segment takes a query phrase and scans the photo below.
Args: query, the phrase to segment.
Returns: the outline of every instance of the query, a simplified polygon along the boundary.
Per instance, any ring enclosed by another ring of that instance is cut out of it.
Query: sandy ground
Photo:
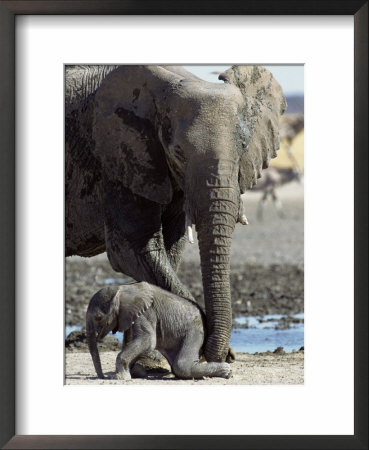
[[[66,385],[87,384],[105,385],[124,384],[144,384],[160,385],[187,384],[238,385],[242,384],[246,385],[285,384],[304,384],[304,351],[282,355],[271,353],[256,354],[238,353],[236,362],[232,363],[232,375],[229,379],[215,378],[208,378],[197,380],[186,380],[176,379],[172,373],[166,374],[162,373],[158,373],[150,375],[146,378],[138,378],[127,381],[108,379],[100,380],[96,376],[90,354],[88,353],[66,353]],[[114,376],[116,352],[100,352],[103,371],[106,377]]]
[[[285,314],[290,316],[304,311],[304,218],[303,185],[293,182],[279,188],[278,193],[283,205],[284,219],[278,217],[271,201],[265,204],[263,221],[258,221],[256,215],[260,192],[248,192],[244,197],[245,210],[249,221],[249,226],[237,225],[233,237],[231,256],[231,287],[233,316],[276,314]],[[161,375],[147,379],[128,381],[135,384],[159,383],[234,384],[303,384],[303,376],[304,352],[289,354],[256,354],[238,353],[238,359],[232,366],[233,377],[227,380],[217,378],[194,381],[175,380],[169,376]],[[89,300],[94,293],[104,285],[109,277],[114,278],[114,284],[122,284],[124,276],[112,271],[105,253],[92,258],[71,257],[66,259],[66,304],[65,319],[67,325],[84,326],[85,314]],[[113,380],[97,380],[93,367],[90,355],[82,349],[71,348],[66,351],[66,384],[110,384],[123,383]],[[195,232],[195,245],[187,244],[179,272],[179,278],[187,285],[198,302],[203,304],[199,254]],[[108,375],[113,373],[117,351],[101,352],[104,373]]]

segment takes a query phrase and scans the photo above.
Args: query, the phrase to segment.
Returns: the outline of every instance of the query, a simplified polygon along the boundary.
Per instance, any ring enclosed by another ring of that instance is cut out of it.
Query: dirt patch
[[[303,311],[304,285],[304,274],[302,269],[295,265],[274,265],[268,266],[246,264],[231,265],[231,291],[233,316],[250,316],[272,314],[279,314],[292,315]],[[85,326],[85,316],[88,304],[93,294],[107,284],[106,280],[113,285],[121,284],[130,280],[126,277],[113,271],[108,261],[99,261],[96,265],[91,263],[92,259],[81,259],[67,262],[66,269],[67,280],[66,287],[66,325],[72,325]],[[202,282],[200,268],[189,262],[182,262],[179,272],[179,277],[189,289],[197,301],[204,307]]]
[[[257,265],[246,264],[232,265],[230,278],[231,284],[232,312],[234,317],[241,316],[263,316],[267,314],[279,314],[292,315],[303,311],[303,302],[304,294],[303,290],[304,282],[304,275],[303,271],[299,266],[293,265],[273,265],[269,266]],[[202,285],[200,272],[193,267],[190,263],[183,263],[179,271],[179,278],[184,281],[200,305],[204,306]]]
[[[110,378],[102,380],[97,378],[90,355],[86,353],[66,353],[66,375],[65,384],[70,385],[82,384],[115,385],[123,384],[162,385],[184,384],[191,385],[225,385],[244,384],[248,385],[283,384],[304,384],[304,351],[286,354],[269,352],[253,355],[245,353],[238,353],[236,362],[232,363],[232,375],[230,379],[214,378],[206,378],[198,380],[182,380],[177,378],[171,373],[153,373],[146,378],[138,378],[127,381],[115,380]],[[104,375],[111,378],[114,374],[117,352],[105,352],[100,355]]]

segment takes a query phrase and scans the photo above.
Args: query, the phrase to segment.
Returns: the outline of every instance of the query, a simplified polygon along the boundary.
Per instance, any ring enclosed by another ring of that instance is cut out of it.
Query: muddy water
[[[231,339],[231,345],[236,352],[255,353],[260,353],[268,351],[273,351],[279,347],[283,347],[283,350],[287,353],[297,350],[304,346],[304,314],[297,314],[292,316],[280,315],[275,315],[238,317],[234,320],[234,324]],[[66,326],[66,337],[73,331],[82,329],[78,326]],[[114,335],[121,343],[123,339],[123,334],[118,332]],[[110,332],[109,336],[114,336]]]

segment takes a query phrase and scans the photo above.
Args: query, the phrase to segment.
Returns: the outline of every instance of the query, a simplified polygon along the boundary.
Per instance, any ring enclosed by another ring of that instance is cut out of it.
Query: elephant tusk
[[[193,234],[192,226],[188,226],[187,229],[187,234],[189,243],[193,244],[194,243]]]
[[[186,227],[187,239],[190,244],[193,244],[194,242],[193,235],[192,224],[188,217],[186,217]]]
[[[242,225],[248,225],[249,223],[247,218],[245,214],[242,214],[241,219],[240,221]]]

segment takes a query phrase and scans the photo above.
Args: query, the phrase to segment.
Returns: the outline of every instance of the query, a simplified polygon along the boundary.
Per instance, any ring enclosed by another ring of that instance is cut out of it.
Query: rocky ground
[[[265,205],[263,222],[256,219],[257,206],[261,195],[259,192],[249,192],[244,197],[245,209],[249,222],[247,226],[237,225],[233,239],[231,259],[231,287],[233,316],[263,316],[267,314],[283,314],[289,317],[280,320],[278,325],[280,329],[288,328],[293,321],[292,315],[304,311],[304,263],[303,235],[304,225],[303,185],[293,182],[278,189],[279,195],[282,202],[285,218],[279,218],[271,201]],[[112,270],[105,253],[92,258],[68,257],[65,266],[66,288],[65,319],[66,325],[76,325],[83,327],[85,323],[85,314],[89,300],[96,291],[107,284],[119,284],[129,281],[127,277]],[[233,371],[243,370],[243,364],[250,364],[250,358],[255,357],[250,367],[261,367],[268,367],[277,374],[280,362],[294,370],[299,367],[299,375],[294,376],[295,381],[303,379],[303,353],[295,353],[290,355],[279,355],[269,354],[265,356],[242,354],[242,359],[238,360]],[[197,241],[194,245],[187,244],[178,276],[188,287],[199,303],[203,305],[201,276]],[[82,368],[78,369],[73,366],[86,357],[92,367],[89,355],[82,356],[86,349],[82,336],[76,332],[66,344],[67,368],[67,383],[86,381],[95,374]],[[112,349],[115,355],[119,344],[112,337],[110,343],[107,339],[101,350],[108,353],[103,357],[108,359]],[[247,370],[247,377],[238,382],[252,385],[257,378]],[[272,373],[263,380],[267,383],[274,382]],[[236,382],[237,376],[233,381],[225,380],[226,384]]]

